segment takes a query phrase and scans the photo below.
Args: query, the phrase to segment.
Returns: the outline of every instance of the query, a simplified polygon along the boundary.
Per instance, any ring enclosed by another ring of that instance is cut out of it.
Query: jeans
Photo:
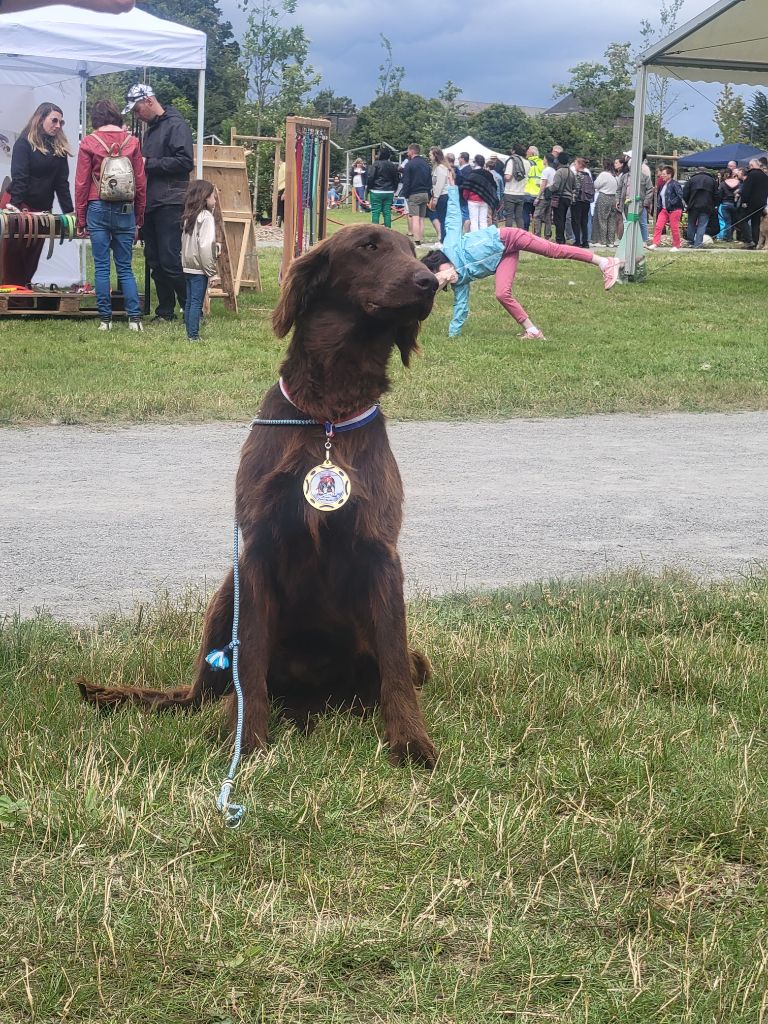
[[[208,285],[208,277],[204,274],[196,274],[184,273],[186,284],[186,298],[184,310],[184,320],[188,339],[198,340],[201,313]]]
[[[380,223],[380,218],[383,217],[384,227],[391,228],[391,215],[394,192],[370,192],[371,214],[372,223],[376,224]]]
[[[689,210],[689,241],[692,237],[694,247],[701,247],[703,243],[703,239],[708,227],[711,211],[697,210]]]
[[[154,208],[146,212],[142,235],[145,245],[145,257],[152,271],[157,293],[158,304],[156,310],[157,315],[166,319],[174,319],[177,299],[181,309],[185,309],[186,295],[185,279],[181,261],[181,224],[182,206],[174,204]]]
[[[680,224],[683,212],[682,208],[670,211],[662,208],[658,211],[653,239],[653,244],[658,247],[665,227],[669,222],[673,245],[677,250],[681,247]]]
[[[109,321],[112,317],[110,282],[110,249],[113,254],[119,283],[124,297],[125,309],[130,319],[139,319],[141,312],[137,285],[132,270],[132,255],[135,233],[135,218],[133,204],[95,200],[88,203],[86,221],[90,237],[95,270],[95,288],[98,311],[101,321]]]
[[[720,217],[723,223],[723,227],[719,235],[720,238],[729,242],[733,240],[733,228],[734,222],[738,219],[736,216],[736,207],[734,203],[722,203],[719,208]]]
[[[530,231],[530,224],[533,217],[534,209],[534,204],[536,196],[532,194],[526,194],[524,197],[524,208],[523,212],[524,224],[524,230]]]
[[[648,242],[649,233],[648,226],[648,211],[646,207],[643,207],[640,212],[639,219],[639,224],[641,236],[644,243]],[[627,204],[624,209],[625,212],[623,224],[624,226],[621,234],[625,233],[628,220],[626,215],[631,207]]]
[[[427,216],[433,225],[439,225],[440,239],[441,243],[445,238],[445,223],[447,214],[448,196],[447,192],[438,198],[435,209],[433,210],[427,208]]]
[[[525,197],[521,194],[505,194],[504,199],[504,209],[505,225],[508,227],[516,227],[523,230],[524,216],[524,203]]]
[[[580,200],[575,200],[571,206],[571,221],[576,247],[585,248],[589,248],[589,242],[588,225],[590,204],[586,201]]]
[[[552,217],[555,225],[556,241],[557,245],[565,245],[566,241],[566,218],[570,205],[570,200],[560,195],[558,205],[552,211]]]

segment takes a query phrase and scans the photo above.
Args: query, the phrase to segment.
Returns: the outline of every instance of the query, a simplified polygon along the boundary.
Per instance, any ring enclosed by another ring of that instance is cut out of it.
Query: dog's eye
[[[373,242],[366,242],[363,247],[370,251],[376,251],[377,249],[377,245]]]

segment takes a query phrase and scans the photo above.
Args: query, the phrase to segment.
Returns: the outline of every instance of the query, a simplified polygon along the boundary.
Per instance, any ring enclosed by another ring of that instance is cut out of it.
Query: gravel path
[[[492,587],[557,576],[580,576],[629,565],[680,566],[706,577],[733,576],[768,565],[768,413],[639,416],[627,415],[478,424],[426,423],[392,424],[389,432],[405,480],[406,510],[401,549],[410,592]],[[164,588],[175,594],[190,585],[215,585],[230,559],[233,477],[245,428],[235,424],[149,425],[116,428],[50,427],[0,430],[0,615],[44,607],[60,617],[83,622],[96,613],[128,608]]]

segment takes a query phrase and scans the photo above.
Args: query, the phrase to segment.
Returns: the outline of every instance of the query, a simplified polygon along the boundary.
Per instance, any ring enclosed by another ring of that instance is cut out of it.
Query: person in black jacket
[[[749,162],[749,169],[740,190],[740,218],[749,217],[744,226],[749,226],[749,237],[745,242],[745,247],[755,249],[760,236],[760,223],[762,214],[768,202],[768,175],[763,171],[759,160],[754,159]]]
[[[426,211],[432,189],[432,174],[430,166],[426,159],[421,156],[420,145],[413,143],[407,149],[408,161],[405,165],[402,172],[402,193],[408,204],[409,221],[415,244],[422,244]]]
[[[384,227],[391,228],[391,212],[394,195],[399,183],[399,173],[397,165],[389,159],[390,151],[388,147],[382,146],[378,152],[376,161],[368,167],[366,186],[367,193],[370,197],[372,223],[378,224],[383,216]]]
[[[12,180],[9,189],[9,208],[31,212],[52,211],[55,196],[58,200],[62,213],[72,213],[74,208],[69,185],[69,145],[63,130],[64,122],[61,109],[52,103],[42,103],[37,108],[15,143],[12,151],[11,174]],[[4,260],[3,283],[27,286],[35,275],[45,240],[37,240],[28,245],[28,239],[7,239]]]
[[[145,256],[152,271],[157,293],[156,321],[176,320],[175,307],[177,299],[183,312],[186,300],[186,286],[181,260],[181,220],[190,174],[194,166],[192,135],[189,125],[179,112],[171,106],[164,107],[159,103],[151,86],[139,83],[128,91],[123,115],[133,111],[137,117],[148,125],[142,146],[147,180],[147,201],[142,235],[145,246]]]
[[[717,182],[705,167],[699,167],[697,171],[685,184],[683,190],[683,195],[688,211],[689,224],[688,229],[688,237],[695,248],[701,247],[712,214],[717,204],[719,191]]]

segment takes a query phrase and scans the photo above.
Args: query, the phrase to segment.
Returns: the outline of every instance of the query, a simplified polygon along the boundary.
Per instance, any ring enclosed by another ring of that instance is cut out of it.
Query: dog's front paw
[[[390,758],[395,765],[400,765],[409,760],[413,763],[425,768],[430,771],[435,768],[438,756],[436,749],[429,737],[425,733],[408,739],[400,737],[396,740],[390,741]]]

